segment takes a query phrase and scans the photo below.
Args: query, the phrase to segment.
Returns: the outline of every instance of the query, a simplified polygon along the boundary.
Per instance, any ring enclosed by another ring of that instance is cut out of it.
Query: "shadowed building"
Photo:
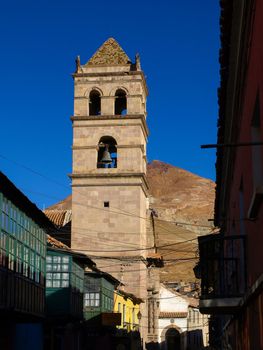
[[[43,322],[45,314],[45,280],[46,232],[54,226],[41,211],[0,171],[0,348],[5,350],[22,348],[21,343],[24,345],[23,349],[33,348],[37,350],[42,349],[43,335]]]
[[[218,92],[219,104],[216,174],[215,225],[220,228],[220,233],[199,237],[199,252],[200,256],[199,271],[202,281],[201,285],[200,308],[201,312],[212,315],[210,325],[210,346],[214,349],[263,349],[263,256],[262,252],[263,240],[262,230],[263,222],[263,109],[263,72],[262,68],[263,46],[262,36],[263,28],[263,0],[250,0],[244,1],[232,0],[230,1],[221,1],[221,33],[220,68],[221,84]]]

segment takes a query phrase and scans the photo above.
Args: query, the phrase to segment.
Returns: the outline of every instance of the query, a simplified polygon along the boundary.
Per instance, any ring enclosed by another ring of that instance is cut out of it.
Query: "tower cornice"
[[[92,116],[88,116],[86,115],[82,116],[78,116],[74,115],[69,118],[74,122],[75,121],[98,121],[117,120],[121,121],[136,120],[140,120],[142,123],[144,133],[147,138],[149,135],[149,130],[147,126],[146,121],[145,114],[129,114],[124,116],[120,115],[108,115]],[[91,125],[94,126],[94,124]],[[101,126],[103,125],[98,125]]]
[[[73,183],[72,182],[72,187],[91,186],[125,186],[123,187],[132,186],[141,186],[144,192],[146,197],[148,196],[149,186],[145,173],[138,173],[128,172],[116,173],[109,172],[105,173],[77,173],[67,174],[72,179]],[[127,178],[127,182],[123,181]],[[79,180],[82,182],[75,182]],[[136,181],[129,181],[134,180]],[[140,182],[137,181],[140,180]],[[104,169],[107,170],[109,169]]]
[[[72,75],[73,79],[77,78],[92,77],[99,77],[97,78],[106,77],[112,77],[116,76],[123,77],[132,76],[136,76],[136,75],[141,77],[146,94],[148,97],[148,90],[146,80],[143,71],[122,71],[118,72],[115,71],[111,72],[83,72],[73,73]]]

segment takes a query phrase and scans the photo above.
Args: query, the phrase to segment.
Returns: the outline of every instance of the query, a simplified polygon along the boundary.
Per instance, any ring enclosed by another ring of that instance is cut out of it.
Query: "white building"
[[[208,320],[205,314],[206,320],[204,317],[199,311],[197,299],[191,298],[174,291],[161,284],[160,290],[159,307],[159,329],[158,340],[161,345],[161,350],[196,350],[203,349],[207,342],[205,330],[208,326]]]

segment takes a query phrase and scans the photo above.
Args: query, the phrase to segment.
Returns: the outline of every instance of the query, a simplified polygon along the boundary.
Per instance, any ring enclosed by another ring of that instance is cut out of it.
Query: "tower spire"
[[[108,38],[110,39],[106,40],[94,54],[86,64],[87,65],[91,66],[92,65],[124,65],[129,64],[132,62],[131,61],[125,52],[114,38]]]

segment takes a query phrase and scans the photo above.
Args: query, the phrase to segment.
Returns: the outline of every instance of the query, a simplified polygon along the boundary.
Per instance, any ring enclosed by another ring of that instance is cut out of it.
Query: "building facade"
[[[158,341],[162,350],[167,350],[174,349],[185,350],[187,345],[187,324],[188,308],[189,302],[177,293],[169,289],[162,285],[160,289],[159,310],[159,327],[158,334],[159,332],[159,337]]]
[[[168,350],[172,349],[181,350],[200,350],[205,348],[208,344],[208,319],[207,315],[201,315],[199,308],[199,300],[180,293],[162,284],[160,288],[159,309],[158,318],[159,316],[159,342],[161,350]]]
[[[221,83],[218,94],[219,108],[216,180],[215,224],[220,227],[220,234],[199,238],[199,244],[202,286],[200,305],[202,312],[212,314],[210,332],[210,344],[213,349],[263,349],[263,257],[262,253],[263,239],[262,231],[263,219],[263,113],[263,71],[262,67],[263,47],[262,35],[263,29],[263,2],[259,0],[242,1],[232,0],[221,2],[221,39],[220,64]]]
[[[140,322],[141,318],[140,309],[140,305],[143,301],[142,299],[138,298],[132,294],[123,291],[119,289],[114,291],[114,311],[122,314],[121,325],[117,328],[126,330],[127,332],[138,331],[140,330]]]
[[[206,348],[209,344],[209,316],[201,313],[199,309],[199,304],[198,306],[195,299],[194,303],[190,303],[188,309],[187,342],[187,350],[195,350],[202,349]]]

